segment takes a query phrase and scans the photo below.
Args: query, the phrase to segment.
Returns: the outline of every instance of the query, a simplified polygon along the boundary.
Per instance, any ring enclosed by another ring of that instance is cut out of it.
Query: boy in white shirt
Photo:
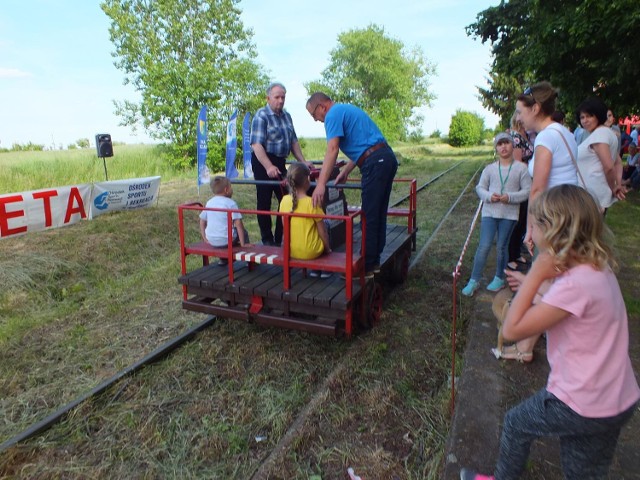
[[[203,240],[215,247],[227,247],[229,239],[227,217],[229,213],[224,211],[219,211],[203,210],[200,214],[200,230]],[[206,208],[211,208],[231,210],[237,210],[239,205],[231,198],[233,193],[232,185],[227,177],[217,176],[210,181],[210,186],[214,195],[206,204]],[[242,220],[242,215],[238,212],[231,212],[232,226],[232,245],[238,245],[245,246],[249,244],[249,238],[248,233],[244,227]],[[218,263],[221,265],[227,265],[227,260],[221,259]]]

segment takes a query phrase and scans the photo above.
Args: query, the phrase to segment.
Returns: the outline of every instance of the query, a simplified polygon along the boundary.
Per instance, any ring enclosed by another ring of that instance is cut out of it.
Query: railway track
[[[0,444],[0,453],[45,431],[63,419],[75,408],[84,402],[100,395],[123,379],[132,375],[149,365],[159,361],[189,341],[196,337],[198,333],[212,326],[216,321],[216,317],[208,317],[204,321],[180,335],[165,343],[140,360],[129,366],[86,393],[14,436]],[[318,390],[314,393],[312,399],[302,410],[289,429],[276,446],[255,471],[251,478],[256,479],[264,478],[269,466],[283,452],[308,415],[313,411],[323,393],[328,387],[333,379],[344,369],[349,357],[356,354],[354,348],[350,352],[325,379]],[[439,231],[441,226],[451,213],[473,181],[478,171],[476,171],[426,241],[420,248],[410,265],[410,269],[414,268],[426,252],[433,239]],[[418,194],[458,168],[461,161],[446,170],[441,172],[418,188]],[[390,207],[398,206],[409,197],[404,197],[395,201]]]

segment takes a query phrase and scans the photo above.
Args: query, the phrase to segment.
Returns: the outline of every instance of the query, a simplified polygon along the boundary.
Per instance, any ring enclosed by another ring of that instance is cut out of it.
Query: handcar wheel
[[[371,326],[376,326],[379,322],[382,314],[383,304],[383,289],[381,284],[374,281],[369,292],[369,314]]]
[[[379,322],[382,313],[383,295],[382,285],[374,281],[367,282],[366,290],[362,297],[358,299],[354,313],[354,319],[357,324],[359,330],[364,331],[371,329]],[[363,313],[362,304],[364,301],[364,311]]]
[[[398,253],[394,261],[392,277],[394,283],[403,283],[408,277],[410,253],[407,251],[403,251]]]

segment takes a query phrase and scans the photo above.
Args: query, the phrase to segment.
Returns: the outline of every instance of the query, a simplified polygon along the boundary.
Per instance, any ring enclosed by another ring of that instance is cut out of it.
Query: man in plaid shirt
[[[284,110],[286,91],[285,87],[280,83],[271,83],[267,89],[267,105],[257,111],[252,121],[250,142],[252,149],[252,166],[255,180],[278,180],[286,175],[285,161],[291,152],[299,162],[306,162],[297,138],[290,114]],[[272,230],[271,215],[258,215],[258,221],[263,245],[281,245],[283,233],[281,217],[276,218],[275,236]],[[257,210],[271,211],[272,196],[274,193],[279,203],[283,195],[283,190],[281,186],[267,185],[256,185],[257,197]]]

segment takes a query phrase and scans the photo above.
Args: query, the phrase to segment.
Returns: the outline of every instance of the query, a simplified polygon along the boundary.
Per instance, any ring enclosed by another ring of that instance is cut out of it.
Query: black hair
[[[606,122],[607,118],[608,107],[606,105],[602,100],[596,97],[592,97],[585,100],[580,104],[576,110],[576,118],[578,125],[581,125],[580,120],[580,114],[585,113],[597,117],[598,125],[602,125]]]

